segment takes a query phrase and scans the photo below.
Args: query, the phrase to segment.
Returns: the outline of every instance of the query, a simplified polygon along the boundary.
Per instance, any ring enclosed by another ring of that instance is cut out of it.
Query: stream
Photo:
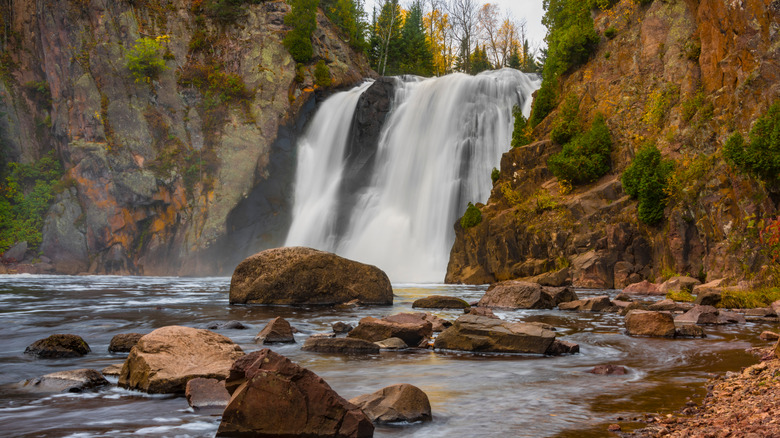
[[[332,323],[342,321],[355,325],[364,316],[380,317],[411,310],[413,300],[435,294],[456,296],[472,302],[479,299],[487,287],[396,283],[394,306],[345,309],[248,306],[228,305],[229,278],[124,277],[100,276],[19,276],[0,276],[0,430],[4,436],[27,437],[161,436],[201,437],[214,436],[221,418],[192,411],[184,397],[149,395],[112,386],[99,392],[51,394],[32,393],[17,383],[56,371],[80,368],[100,369],[123,361],[125,356],[106,351],[113,335],[131,332],[147,333],[165,325],[181,325],[203,329],[212,322],[241,321],[249,330],[215,330],[237,342],[247,353],[262,348],[252,340],[271,318],[282,316],[299,330],[295,343],[271,348],[321,376],[346,400],[397,383],[410,383],[422,389],[430,398],[434,419],[430,423],[376,427],[376,437],[605,437],[607,425],[619,418],[630,419],[652,412],[667,414],[683,408],[689,397],[698,403],[704,395],[706,378],[757,362],[745,349],[765,344],[757,336],[764,330],[778,328],[767,322],[705,328],[707,339],[656,339],[625,336],[622,316],[610,313],[576,313],[553,310],[495,311],[503,319],[517,321],[540,321],[556,326],[558,338],[580,344],[581,354],[557,357],[411,350],[358,357],[304,352],[299,349],[310,334],[330,332]],[[85,357],[68,359],[36,359],[22,354],[28,345],[57,332],[82,335],[93,351]],[[587,371],[600,364],[624,365],[630,372],[624,376],[597,376]],[[581,298],[605,294],[615,296],[618,291],[577,291]],[[459,310],[431,312],[449,319],[457,318]]]

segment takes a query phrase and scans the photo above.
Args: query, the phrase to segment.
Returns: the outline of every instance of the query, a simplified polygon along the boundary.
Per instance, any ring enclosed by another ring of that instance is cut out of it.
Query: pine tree
[[[493,68],[492,64],[488,60],[486,51],[481,48],[478,44],[471,56],[471,69],[470,73],[474,75],[487,70],[491,70]]]
[[[514,69],[521,70],[523,66],[520,55],[517,45],[513,45],[511,53],[508,62],[509,67]]]
[[[385,0],[378,16],[375,15],[372,25],[369,57],[373,68],[382,75],[390,75],[399,73],[399,65],[402,45],[401,32],[403,23],[401,9],[398,0]]]
[[[420,1],[415,1],[411,6],[406,16],[401,34],[402,46],[402,51],[399,66],[399,73],[406,74],[413,74],[423,76],[431,76],[433,69],[433,54],[430,49],[423,22],[423,15],[422,6]]]

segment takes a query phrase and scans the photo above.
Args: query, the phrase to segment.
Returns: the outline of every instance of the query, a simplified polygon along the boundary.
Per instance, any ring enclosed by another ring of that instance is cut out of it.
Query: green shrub
[[[515,106],[513,109],[514,121],[514,129],[513,129],[511,145],[514,148],[527,145],[531,142],[531,134],[527,119],[523,115],[519,106]]]
[[[746,308],[756,308],[767,307],[772,303],[780,299],[780,288],[775,287],[773,288],[766,288],[750,290],[725,290],[722,294],[722,298],[717,307],[724,308]]]
[[[666,294],[665,298],[670,299],[674,301],[685,302],[694,302],[695,298],[690,292],[682,290],[677,291],[670,291]]]
[[[329,68],[324,60],[319,60],[315,66],[314,77],[314,82],[317,86],[324,87],[328,87],[332,84],[332,80]]]
[[[461,226],[464,230],[475,226],[482,222],[482,216],[480,210],[470,202],[460,222]]]
[[[701,52],[701,43],[695,40],[692,40],[685,43],[683,50],[686,58],[693,61],[697,61],[699,59]]]
[[[500,177],[500,171],[496,168],[495,167],[492,169],[491,176],[491,180],[494,185],[498,180]]]
[[[780,102],[776,102],[769,108],[768,112],[756,121],[749,134],[749,142],[747,142],[741,134],[735,133],[728,139],[723,148],[723,154],[728,163],[745,173],[753,175],[770,185],[770,189],[776,189],[780,182]]]
[[[610,26],[610,27],[606,29],[604,33],[605,37],[611,40],[612,39],[617,35],[617,31],[615,27],[614,26]]]
[[[303,83],[305,79],[305,68],[304,64],[301,63],[297,63],[295,71],[295,81],[298,83]]]
[[[673,161],[662,159],[660,151],[654,144],[647,144],[640,149],[632,162],[624,172],[621,179],[624,189],[631,197],[639,200],[638,209],[638,216],[640,220],[649,225],[654,225],[662,220],[667,201],[666,188],[673,169]]]
[[[679,96],[679,86],[672,84],[668,84],[665,86],[654,90],[650,95],[646,103],[645,110],[642,120],[650,126],[660,127],[667,116],[670,110],[677,100]]]
[[[537,126],[556,107],[557,95],[556,89],[557,85],[557,81],[556,77],[545,76],[543,80],[540,88],[537,92],[533,103],[532,112],[528,121],[528,124],[532,127]]]
[[[35,102],[39,105],[45,108],[50,108],[52,103],[52,99],[50,87],[47,81],[31,81],[24,84],[24,88],[28,91]]]
[[[311,39],[313,33],[317,25],[316,19],[317,7],[320,0],[290,0],[291,8],[291,12],[286,15],[284,19],[286,25],[292,27],[285,37],[283,43],[295,61],[302,63],[309,63],[313,54],[313,49]]]
[[[560,113],[552,125],[550,136],[553,141],[558,144],[564,144],[572,140],[581,130],[581,125],[579,119],[579,106],[577,98],[574,94],[569,94],[561,107]]]
[[[168,40],[168,36],[160,36],[155,38],[144,37],[137,40],[133,48],[127,54],[127,60],[126,65],[134,77],[136,82],[150,82],[157,79],[162,72],[168,69],[164,59],[165,51],[161,43]]]
[[[578,135],[571,141],[563,145],[563,150],[559,153],[552,156],[548,159],[548,166],[551,172],[560,180],[573,184],[584,184],[594,181],[605,174],[610,170],[610,154],[612,143],[609,130],[602,114],[598,114],[594,120],[590,129],[586,132]]]

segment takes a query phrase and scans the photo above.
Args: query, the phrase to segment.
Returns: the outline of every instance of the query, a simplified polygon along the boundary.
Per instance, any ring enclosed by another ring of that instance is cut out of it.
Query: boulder
[[[376,267],[345,259],[334,254],[303,247],[290,247],[265,250],[247,258],[236,267],[231,280],[229,299],[231,304],[313,305],[333,305],[358,300],[363,304],[391,305],[393,300],[392,286],[386,274]]]
[[[305,342],[301,350],[322,353],[360,354],[375,354],[379,353],[380,347],[372,342],[361,339],[351,338],[338,338],[316,337],[310,337]]]
[[[492,309],[484,307],[472,307],[464,313],[468,314],[480,316],[484,316],[498,319],[498,317],[493,313]]]
[[[359,396],[350,400],[351,403],[357,406],[374,422],[380,424],[403,422],[410,423],[421,421],[432,421],[432,416],[430,403],[426,394],[415,386],[407,384],[396,384],[382,389],[374,393]]]
[[[695,295],[699,295],[709,290],[722,291],[722,283],[725,281],[722,279],[717,279],[704,284],[701,284],[693,286],[691,294]]]
[[[551,309],[555,307],[555,303],[552,296],[543,292],[541,285],[522,281],[511,280],[491,285],[478,303],[478,307],[504,308],[515,309]]]
[[[608,296],[600,296],[596,297],[586,299],[562,303],[557,307],[561,310],[583,311],[598,312],[606,311],[613,307],[612,303]]]
[[[542,287],[543,292],[551,297],[556,306],[562,303],[567,302],[575,301],[579,299],[577,295],[571,288],[567,287]]]
[[[271,344],[278,343],[295,343],[295,341],[292,328],[288,321],[280,317],[277,317],[271,321],[258,333],[254,339],[255,343]]]
[[[778,301],[773,302],[770,306],[775,312],[778,315],[780,315],[780,300],[776,300]]]
[[[360,438],[373,436],[374,427],[370,419],[358,408],[341,397],[321,378],[314,373],[267,349],[263,349],[245,356],[234,363],[225,386],[232,396],[224,411],[216,436],[288,437],[343,437]]]
[[[670,313],[662,312],[635,310],[631,310],[626,316],[625,322],[627,334],[633,336],[666,337],[671,338],[675,336],[675,321]]]
[[[763,308],[758,308],[746,309],[744,314],[746,317],[763,318],[769,318],[776,317],[777,315],[774,309],[770,307],[765,307]]]
[[[731,312],[723,311],[711,306],[694,305],[694,307],[682,315],[675,318],[675,322],[682,324],[719,324],[744,323],[746,318],[742,315]]]
[[[693,305],[689,303],[676,302],[670,299],[665,299],[649,305],[647,309],[651,311],[669,311],[673,312],[678,311],[685,312],[691,309]]]
[[[571,284],[571,270],[569,267],[565,267],[559,270],[547,272],[531,277],[525,278],[526,281],[539,284],[543,286],[558,287],[569,285]]]
[[[765,331],[760,334],[760,338],[761,340],[770,341],[776,341],[780,338],[780,334],[778,334],[774,332],[769,331]]]
[[[225,379],[233,362],[244,355],[240,347],[224,336],[207,330],[178,326],[168,326],[157,329],[142,337],[130,353],[122,368],[118,384],[122,387],[150,393],[184,393],[187,381],[197,377]]]
[[[568,354],[575,354],[581,352],[578,344],[566,341],[555,339],[545,352],[545,355],[550,356],[558,356]]]
[[[705,290],[700,290],[693,304],[708,306],[717,306],[722,299],[721,291],[712,289]]]
[[[593,289],[612,289],[614,286],[614,275],[613,268],[615,262],[613,256],[603,251],[599,252],[592,250],[578,255],[572,259],[572,283],[575,287],[579,287]]]
[[[431,308],[454,309],[465,309],[470,307],[466,301],[456,297],[437,295],[433,295],[415,300],[412,305],[413,308]]]
[[[631,263],[624,261],[618,261],[614,266],[614,283],[613,287],[617,289],[621,289],[631,284],[630,280],[631,276],[635,271],[635,267]]]
[[[434,344],[434,348],[480,352],[497,352],[545,354],[555,338],[555,333],[532,324],[505,321],[482,316],[470,315],[463,315],[457,319],[453,325],[438,336]]]
[[[4,252],[2,256],[2,260],[7,263],[15,263],[23,261],[28,248],[28,244],[25,240],[17,243],[13,246]]]
[[[683,276],[674,276],[669,279],[660,285],[659,290],[665,294],[669,292],[676,291],[681,291],[692,292],[694,286],[700,285],[702,283],[699,280],[691,277]]]
[[[110,384],[101,373],[95,370],[85,368],[81,369],[57,372],[49,374],[33,379],[28,380],[23,383],[23,388],[39,392],[73,392],[78,393],[89,390],[93,390],[101,388]]]
[[[223,323],[216,322],[209,324],[206,328],[210,330],[229,330],[227,329],[236,330],[244,330],[249,328],[243,324],[238,321],[232,320],[227,322]]]
[[[419,312],[417,313],[401,313],[392,315],[384,318],[385,321],[396,323],[402,323],[425,324],[426,321],[431,323],[433,332],[440,332],[451,326],[453,322],[427,312],[425,313]]]
[[[334,333],[340,334],[343,333],[347,333],[353,329],[354,327],[350,324],[342,322],[337,322],[331,325]]]
[[[105,376],[114,376],[118,377],[121,373],[122,367],[123,367],[123,363],[118,363],[120,364],[113,364],[106,367],[101,370],[101,374]]]
[[[144,335],[139,333],[127,333],[123,334],[120,334],[113,336],[110,342],[108,349],[109,353],[129,353],[130,351]]]
[[[624,292],[620,292],[615,298],[616,301],[620,301],[629,302],[635,301],[626,293]]]
[[[624,375],[628,373],[627,369],[625,367],[608,364],[609,365],[599,365],[588,371],[589,373],[599,375]]]
[[[55,334],[43,339],[37,340],[25,349],[24,353],[39,358],[59,358],[80,357],[85,355],[91,351],[90,347],[80,336],[69,334]]]
[[[705,338],[706,334],[701,326],[693,324],[686,324],[681,326],[676,327],[675,332],[675,337],[680,338]]]
[[[660,292],[660,285],[644,280],[637,283],[631,284],[623,288],[623,292],[628,294],[645,295],[665,295],[665,292]]]
[[[224,409],[227,405],[230,399],[230,395],[225,387],[225,382],[216,379],[198,378],[194,378],[187,382],[185,390],[185,396],[189,405],[194,409]]]
[[[390,338],[380,341],[374,342],[380,349],[385,350],[399,350],[408,348],[408,346],[402,339],[393,337],[394,338]]]
[[[621,307],[619,313],[623,316],[627,315],[631,310],[648,310],[647,307],[644,303],[638,301],[629,302],[625,307]],[[618,304],[622,302],[614,301],[613,300],[613,304],[620,305]]]
[[[395,337],[401,338],[407,345],[414,347],[427,345],[428,340],[433,334],[432,326],[431,322],[423,320],[417,320],[410,317],[394,315],[383,319],[379,319],[371,317],[365,317],[361,319],[357,327],[348,333],[348,338],[354,338],[361,339],[372,342],[380,341],[388,338]],[[409,318],[408,322],[405,320]]]

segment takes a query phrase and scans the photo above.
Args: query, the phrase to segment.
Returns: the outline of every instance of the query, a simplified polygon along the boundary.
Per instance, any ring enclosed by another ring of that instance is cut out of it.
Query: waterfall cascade
[[[510,146],[513,123],[512,108],[518,104],[527,117],[530,111],[531,95],[539,86],[539,80],[510,68],[471,76],[457,74],[428,79],[413,77],[396,78],[392,108],[382,126],[370,176],[357,187],[342,187],[347,160],[345,149],[356,118],[355,109],[361,96],[372,84],[366,83],[346,92],[335,94],[323,103],[298,146],[298,152],[293,221],[285,243],[289,246],[308,246],[337,253],[342,256],[377,266],[387,272],[392,282],[439,282],[443,280],[454,236],[453,225],[463,212],[468,202],[485,202],[492,188],[490,174],[493,167],[498,167],[501,156]],[[344,192],[354,192],[354,201],[349,203],[349,211],[344,211]]]

